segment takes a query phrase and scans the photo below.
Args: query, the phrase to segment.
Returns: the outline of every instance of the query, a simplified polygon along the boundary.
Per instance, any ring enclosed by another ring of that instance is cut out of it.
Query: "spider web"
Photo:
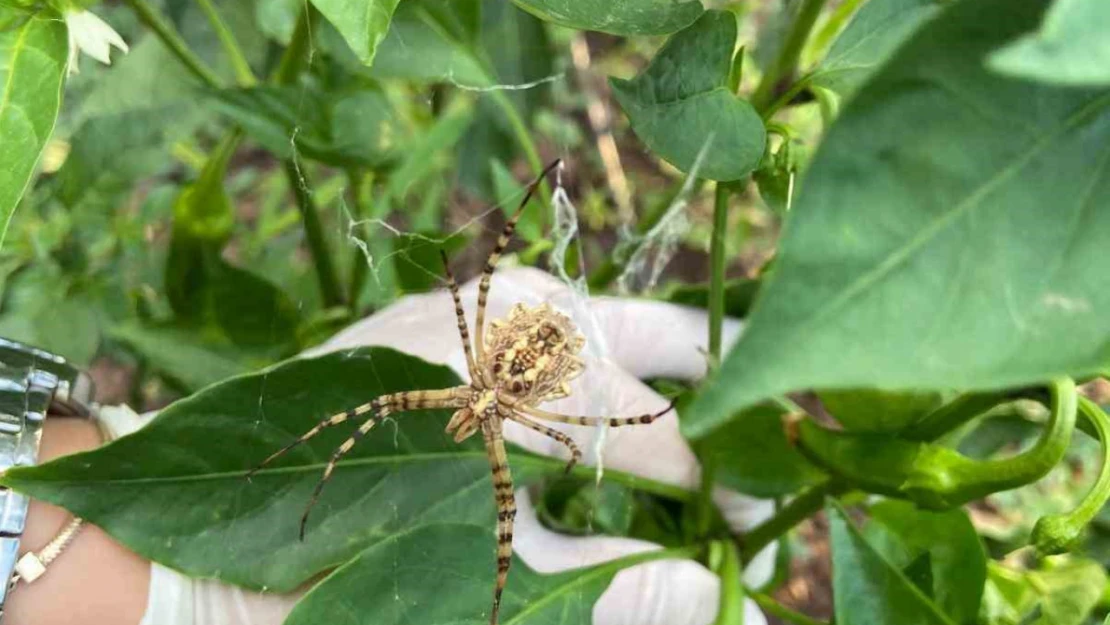
[[[579,229],[579,212],[563,184],[563,166],[557,168],[555,184],[546,202],[551,211],[551,230],[546,236],[554,243],[549,258],[550,272],[568,288],[549,303],[570,316],[586,339],[583,355],[590,363],[583,376],[605,375],[607,370],[618,370],[601,323],[590,304],[585,255]],[[519,201],[523,191],[475,213],[458,226],[435,237],[414,229],[408,230],[381,216],[356,217],[347,199],[349,189],[346,185],[330,207],[333,219],[332,241],[341,241],[365,266],[369,278],[379,290],[388,287],[385,271],[398,259],[433,279],[441,291],[446,284],[441,273],[434,272],[410,257],[410,248],[402,247],[383,252],[371,242],[407,237],[440,248],[457,235],[479,230],[492,240],[501,229],[490,216]],[[682,188],[665,211],[657,225],[640,237],[630,237],[627,223],[623,229],[622,244],[633,250],[616,283],[621,293],[628,294],[651,291],[689,227],[685,212],[703,158],[709,146],[707,141]],[[522,83],[504,83],[480,86],[459,81],[451,70],[441,75],[441,82],[467,92],[523,91],[566,80],[564,71]],[[605,384],[582,385],[580,380],[571,384],[575,393],[584,394],[593,415],[630,415],[619,399],[604,391]],[[600,500],[605,470],[605,447],[613,435],[607,425],[597,426],[591,452],[585,460],[595,465],[594,487]],[[288,138],[300,190],[314,197],[319,195],[319,179],[315,187],[307,182],[296,138],[303,128],[295,126]],[[391,428],[395,448],[399,449],[404,427],[391,416],[373,432],[380,437],[387,423]],[[401,589],[396,586],[402,561],[393,559],[395,610],[407,610]],[[572,248],[577,252],[578,265],[576,276],[567,271],[566,259]],[[257,426],[265,419],[265,380],[259,397]],[[348,349],[345,357],[374,359],[372,355]],[[309,40],[309,64],[317,57],[316,41]],[[514,259],[510,253],[498,265],[499,272],[512,265]],[[397,503],[388,500],[395,524],[400,523]],[[561,146],[564,163],[571,157],[568,145]],[[459,471],[470,470],[458,460],[454,460]],[[469,320],[473,323],[473,309],[467,304]],[[499,288],[496,273],[492,289]],[[307,100],[307,92],[303,92],[302,106]],[[509,594],[514,575],[510,571]],[[507,430],[518,425],[509,422]],[[459,276],[464,283],[469,276]],[[460,362],[453,362],[456,371]]]

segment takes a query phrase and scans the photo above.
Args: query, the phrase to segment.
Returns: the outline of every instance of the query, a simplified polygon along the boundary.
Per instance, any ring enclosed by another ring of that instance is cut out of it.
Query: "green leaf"
[[[407,147],[405,154],[396,170],[391,173],[388,184],[387,193],[393,200],[403,200],[413,186],[446,167],[449,163],[447,151],[459,141],[471,122],[474,114],[473,102],[459,97],[447,110],[443,112],[433,125],[420,135]]]
[[[240,125],[250,137],[282,159],[301,155],[338,167],[379,167],[395,159],[393,152],[400,131],[387,100],[382,93],[372,87],[356,85],[341,91],[333,92],[310,87],[273,87],[233,88],[210,92],[217,109]]]
[[[298,522],[329,456],[353,431],[355,424],[326,431],[246,480],[246,472],[322,419],[389,392],[449,387],[460,383],[452,371],[386,348],[369,348],[286,362],[261,372],[227,380],[168,407],[148,426],[95,451],[66,457],[44,465],[5,472],[3,484],[68,509],[100,527],[140,555],[189,574],[277,592],[290,591],[319,572],[345,562],[372,544],[420,525],[441,521],[494,524],[495,511],[485,450],[477,436],[457,445],[443,431],[448,411],[396,415],[359,441],[339,466],[310,517],[304,543],[298,540]],[[525,485],[548,470],[561,471],[562,461],[513,452],[510,462],[517,485]]]
[[[109,213],[117,210],[122,203],[122,198],[133,191],[133,186],[138,180],[155,175],[172,165],[168,145],[188,128],[173,122],[181,115],[192,117],[179,106],[127,110],[87,119],[72,137],[70,151],[64,163],[53,179],[56,196],[66,207],[73,208],[80,206],[93,210]]]
[[[87,365],[96,354],[100,341],[100,329],[95,301],[76,288],[72,276],[67,275],[51,261],[39,261],[14,274],[5,286],[3,312],[0,316],[0,336],[18,340],[59,354],[78,365]]]
[[[823,391],[818,394],[826,409],[848,430],[866,432],[897,432],[906,428],[933,410],[940,407],[944,399],[943,394],[936,392],[887,392],[870,389],[852,389]]]
[[[330,575],[299,602],[284,625],[344,624],[364,622],[354,615],[374,614],[374,625],[419,623],[423,625],[448,625],[485,622],[489,613],[496,567],[492,551],[495,537],[489,528],[471,525],[435,524],[388,536]],[[553,625],[578,625],[590,621],[594,605],[621,567],[659,557],[660,553],[648,553],[588,568],[541,576],[527,567],[519,558],[514,558],[502,605],[500,622],[504,625],[536,624]]]
[[[393,240],[393,251],[391,257],[399,287],[403,293],[417,293],[429,291],[443,284],[444,269],[440,252],[441,248],[450,258],[453,253],[466,245],[468,238],[462,232],[443,239],[436,231],[424,234],[418,233],[397,235]]]
[[[270,281],[250,271],[220,261],[214,269],[210,284],[211,307],[215,321],[233,343],[240,346],[258,348],[276,347],[281,348],[295,345],[296,332],[300,322],[300,317],[297,307],[287,294]]]
[[[599,31],[619,35],[661,35],[673,33],[693,23],[705,11],[699,0],[512,0],[516,5],[544,20],[575,29]]]
[[[714,180],[738,180],[754,170],[763,156],[766,137],[763,122],[752,106],[729,91],[728,82],[737,34],[736,16],[723,11],[706,11],[696,22],[670,38],[645,70],[633,80],[610,79],[614,95],[627,115],[638,137],[656,153],[684,172],[690,172],[701,153],[706,153],[697,175]]]
[[[816,155],[785,228],[775,271],[768,279],[743,335],[682,423],[688,436],[700,437],[744,407],[774,395],[801,388],[992,389],[1035,383],[1057,376],[1082,377],[1105,369],[1110,357],[1110,323],[1096,312],[1110,306],[1110,296],[1098,271],[1110,233],[1110,213],[1093,209],[1110,199],[1110,120],[1108,91],[1054,88],[997,77],[980,64],[991,47],[1035,26],[1045,1],[970,0],[953,5],[923,28],[850,102]]]
[[[153,370],[175,382],[187,391],[195,391],[213,384],[244,373],[252,369],[244,355],[237,354],[228,346],[219,346],[195,330],[160,326],[145,326],[135,323],[124,323],[109,330],[110,337],[129,346],[146,360]]]
[[[372,65],[377,48],[389,29],[390,22],[399,0],[311,0],[313,4],[320,12],[339,32],[352,50],[363,64],[368,66]]]
[[[861,85],[917,30],[936,15],[943,5],[943,0],[870,0],[859,10],[833,44],[823,59],[807,78],[810,85],[831,89],[842,96],[850,95]]]
[[[872,506],[870,510],[872,519],[864,533],[870,543],[886,560],[897,568],[905,570],[916,562],[924,562],[925,568],[922,578],[928,582],[926,586],[918,585],[956,623],[973,623],[978,614],[986,576],[986,554],[974,527],[962,509],[939,512],[924,511],[907,502],[895,500],[886,500]]]
[[[807,461],[786,438],[782,420],[784,411],[774,406],[760,405],[748,410],[701,444],[701,453],[711,455],[716,461],[718,480],[725,486],[750,495],[767,498],[788,495],[821,481],[826,477],[825,473]]]
[[[31,179],[33,171],[54,128],[61,101],[67,53],[67,33],[65,23],[55,11],[45,9],[33,14],[0,4],[0,121],[0,134],[3,144],[0,154],[0,246],[5,236],[12,216]]]
[[[1107,579],[1106,573],[1098,563],[1088,559],[1073,557],[1054,557],[1044,561],[1045,566],[1039,570],[1015,571],[992,562],[989,567],[981,619],[988,625],[1008,625],[1015,623],[1034,625],[1083,625],[1101,598]]]
[[[394,78],[425,82],[436,82],[447,81],[469,86],[482,87],[490,85],[493,81],[482,64],[474,55],[471,43],[462,38],[461,34],[447,27],[441,19],[444,11],[429,10],[429,3],[410,0],[400,5],[387,35],[380,46],[378,55],[370,72],[372,76],[383,79]]]
[[[1106,35],[1106,28],[1110,21],[1110,4],[1102,0],[1056,0],[1047,12],[1039,30],[1022,36],[988,56],[988,67],[1003,74],[1050,84],[1084,86],[1104,86],[1110,84],[1110,39]]]
[[[888,562],[866,542],[838,504],[831,502],[825,509],[830,525],[830,540],[832,552],[835,620],[838,625],[872,625],[880,623],[896,623],[900,625],[955,625],[904,574]]]

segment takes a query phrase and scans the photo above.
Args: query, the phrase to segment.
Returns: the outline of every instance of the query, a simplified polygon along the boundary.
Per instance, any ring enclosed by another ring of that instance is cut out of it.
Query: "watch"
[[[94,418],[95,412],[92,379],[58,355],[8,339],[0,338],[0,474],[11,467],[34,465],[38,457],[43,421],[48,417]],[[18,577],[14,575],[19,555],[19,542],[24,529],[29,502],[28,496],[0,487],[0,620],[9,593]]]

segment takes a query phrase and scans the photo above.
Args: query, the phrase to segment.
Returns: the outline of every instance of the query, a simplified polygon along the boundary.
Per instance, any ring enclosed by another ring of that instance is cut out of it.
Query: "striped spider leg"
[[[628,418],[566,416],[541,410],[535,405],[570,395],[569,381],[580,375],[585,365],[578,355],[585,343],[570,319],[545,303],[535,307],[516,304],[505,319],[492,320],[487,334],[484,321],[491,278],[498,260],[510,241],[526,205],[546,175],[561,162],[555,160],[529,186],[523,200],[498,237],[479,280],[475,336],[472,344],[457,283],[443,254],[446,277],[455,308],[458,329],[463,345],[471,384],[441,390],[419,390],[384,395],[367,403],[324,420],[293,442],[266,458],[248,476],[302,442],[309,440],[323,430],[362,415],[369,415],[353,436],[344,442],[332,455],[301,520],[300,532],[303,540],[306,518],[339,459],[354,446],[356,442],[388,414],[410,410],[445,408],[456,409],[446,427],[458,443],[481,431],[491,471],[497,510],[497,572],[489,624],[496,625],[511,562],[513,530],[516,509],[513,486],[502,430],[504,420],[511,420],[551,438],[568,448],[571,456],[567,472],[581,459],[581,452],[570,437],[540,422],[549,421],[585,425],[626,425],[650,423],[673,407],[657,413]]]

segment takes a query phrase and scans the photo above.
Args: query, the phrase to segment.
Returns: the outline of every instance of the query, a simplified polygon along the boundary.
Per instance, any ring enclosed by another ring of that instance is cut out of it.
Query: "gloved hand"
[[[486,320],[501,318],[518,301],[532,306],[546,301],[572,318],[587,341],[582,356],[586,366],[583,374],[571,383],[571,396],[542,406],[549,410],[575,415],[628,416],[659,411],[668,402],[641,382],[639,378],[662,377],[696,379],[706,372],[707,315],[702,311],[648,300],[601,297],[584,300],[551,275],[532,268],[499,270],[493,277]],[[594,607],[593,625],[708,625],[716,615],[720,583],[716,575],[694,561],[668,560],[638,564],[619,573]],[[435,363],[447,364],[466,381],[468,374],[450,295],[446,290],[407,297],[348,328],[306,356],[369,345],[388,346]],[[700,471],[695,456],[679,433],[677,418],[673,411],[651,424],[602,429],[544,422],[570,435],[583,450],[585,464],[610,468],[693,489],[697,487]],[[251,625],[278,624],[298,596],[259,595],[210,581],[188,580],[156,566],[152,577],[150,603],[144,624],[190,622],[160,619],[159,614],[180,613],[180,601],[190,601],[197,608],[194,623],[244,623],[229,614],[249,615]],[[605,536],[573,537],[549,531],[538,522],[525,489],[519,489],[514,549],[527,565],[543,574],[591,565],[660,547],[642,540]],[[746,530],[770,516],[773,504],[720,489],[713,496],[733,530]],[[566,458],[566,450],[559,443],[513,422],[505,423],[505,438],[536,453]],[[757,557],[744,574],[747,583],[758,586],[769,578],[773,564],[772,546]],[[473,331],[477,294],[476,279],[462,287],[463,304]],[[765,625],[766,619],[750,600],[745,614],[747,625]],[[740,331],[739,322],[725,321],[724,345],[732,344]],[[192,584],[188,593],[181,591],[182,584]]]

